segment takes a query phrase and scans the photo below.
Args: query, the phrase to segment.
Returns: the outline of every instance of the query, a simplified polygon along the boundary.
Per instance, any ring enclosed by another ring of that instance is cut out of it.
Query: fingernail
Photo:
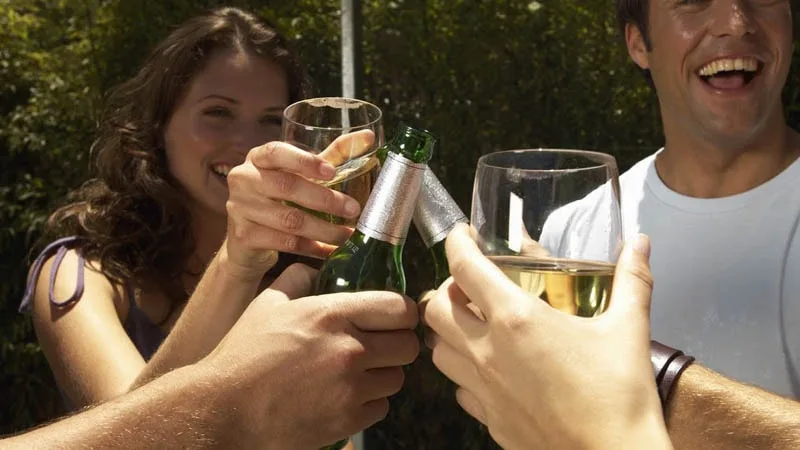
[[[352,199],[350,199],[346,201],[345,206],[345,212],[350,216],[355,216],[360,213],[361,208],[358,202]]]
[[[330,178],[334,176],[336,172],[336,170],[334,166],[327,162],[324,162],[320,164],[319,168],[319,172],[323,177]]]
[[[648,236],[640,233],[635,238],[633,245],[635,251],[641,254],[649,259],[651,246],[650,245],[650,241]]]

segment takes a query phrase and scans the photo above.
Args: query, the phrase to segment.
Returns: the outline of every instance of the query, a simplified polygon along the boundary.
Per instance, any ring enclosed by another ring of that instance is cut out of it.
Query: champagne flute
[[[384,143],[384,136],[381,111],[377,106],[362,100],[340,97],[324,97],[303,100],[288,106],[283,113],[281,139],[299,148],[319,155],[336,167],[336,174],[332,180],[319,182],[330,188],[344,193],[354,198],[364,207],[376,178],[379,166],[376,150]],[[312,212],[330,222],[352,226],[355,225],[356,219],[349,220],[320,212]]]
[[[482,156],[478,162],[472,200],[471,222],[480,248],[509,278],[530,294],[571,315],[591,317],[601,314],[608,306],[615,267],[623,243],[619,193],[618,167],[612,155],[588,151],[551,149],[525,149],[498,152]]]

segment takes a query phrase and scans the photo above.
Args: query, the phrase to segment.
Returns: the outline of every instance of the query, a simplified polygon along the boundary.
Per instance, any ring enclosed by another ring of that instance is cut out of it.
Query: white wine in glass
[[[379,165],[375,152],[384,142],[384,136],[381,111],[377,106],[361,100],[339,97],[325,97],[302,100],[291,105],[284,110],[282,124],[282,140],[302,149],[318,155],[330,162],[338,170],[332,180],[319,182],[325,186],[353,197],[364,207],[377,177]],[[333,223],[355,225],[355,219],[348,220],[328,214],[313,212],[317,215]]]
[[[581,317],[593,317],[605,311],[610,299],[615,267],[622,245],[622,230],[619,200],[618,171],[614,157],[608,154],[575,150],[532,149],[498,152],[484,156],[479,160],[473,193],[471,220],[481,250],[513,281],[532,296],[545,301],[558,310]]]
[[[567,313],[584,317],[590,317],[605,310],[609,302],[614,276],[615,265],[610,263],[576,260],[541,259],[523,256],[491,256],[490,259],[513,281],[528,293],[545,301],[555,308]]]

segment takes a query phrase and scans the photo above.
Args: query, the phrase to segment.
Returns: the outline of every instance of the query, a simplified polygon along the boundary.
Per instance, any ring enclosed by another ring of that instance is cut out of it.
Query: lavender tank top
[[[77,236],[71,236],[56,240],[45,247],[34,262],[32,270],[27,281],[25,292],[19,308],[20,313],[30,311],[37,281],[44,263],[49,258],[55,254],[55,259],[49,274],[48,296],[51,304],[58,308],[68,308],[80,300],[84,291],[84,281],[85,260],[80,251],[81,238]],[[148,318],[142,310],[135,304],[133,286],[129,283],[125,283],[125,294],[129,303],[129,311],[123,323],[123,327],[141,355],[147,361],[151,358],[166,337],[162,330]],[[55,298],[54,288],[57,273],[61,263],[68,250],[73,248],[78,249],[78,258],[77,281],[75,291],[68,297],[64,299]]]

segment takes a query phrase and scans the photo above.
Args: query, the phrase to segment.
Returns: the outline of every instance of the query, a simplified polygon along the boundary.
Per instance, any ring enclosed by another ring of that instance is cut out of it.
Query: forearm
[[[800,403],[728,379],[697,364],[691,364],[681,376],[675,387],[666,411],[666,421],[671,438],[676,449],[749,449],[800,448]]]
[[[159,449],[167,447],[192,449],[233,446],[231,439],[237,438],[237,431],[232,429],[231,412],[218,405],[219,388],[211,377],[206,376],[193,366],[174,371],[130,393],[57,422],[0,442],[2,447],[11,449],[60,448],[80,449],[111,448]]]
[[[166,339],[130,388],[138,387],[171,370],[197,362],[213,350],[238,319],[257,293],[259,286],[260,278],[242,276],[234,271],[229,264],[224,247],[211,261],[180,317]]]

